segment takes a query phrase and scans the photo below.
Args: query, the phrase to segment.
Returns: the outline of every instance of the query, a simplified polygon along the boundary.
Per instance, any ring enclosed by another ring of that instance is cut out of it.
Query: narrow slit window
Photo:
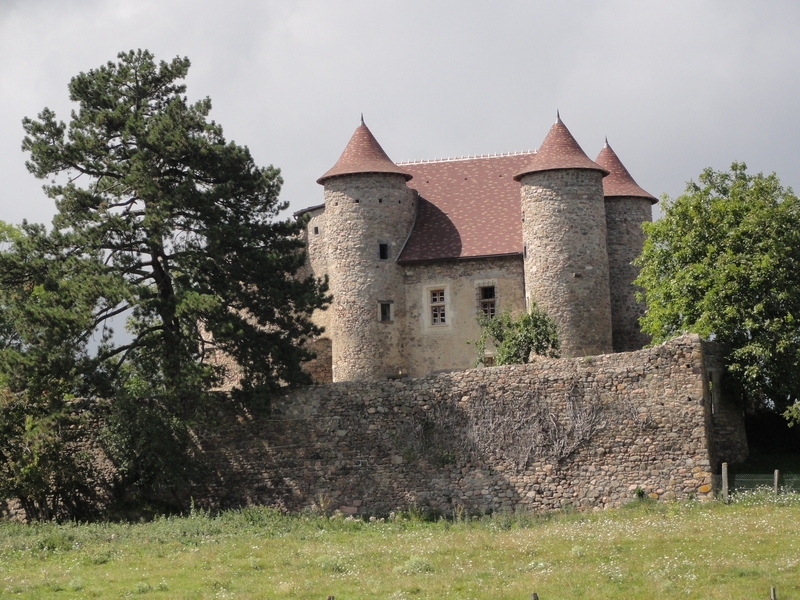
[[[379,243],[379,260],[389,260],[389,243]]]

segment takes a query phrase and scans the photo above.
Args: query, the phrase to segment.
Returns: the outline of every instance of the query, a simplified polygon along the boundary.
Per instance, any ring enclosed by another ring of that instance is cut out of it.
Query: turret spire
[[[605,176],[608,171],[588,158],[575,139],[561,120],[557,110],[557,121],[552,126],[545,139],[529,163],[526,169],[514,176],[517,181],[526,174],[541,171],[567,169],[583,169],[599,171]]]
[[[334,166],[318,179],[317,183],[322,184],[328,179],[336,176],[363,173],[395,173],[404,176],[407,181],[411,179],[411,175],[396,165],[388,156],[364,123],[362,112],[361,123],[356,129],[342,154]]]
[[[636,197],[649,199],[654,205],[658,200],[647,192],[638,185],[610,146],[606,136],[604,147],[598,155],[595,162],[610,173],[603,179],[604,197]]]

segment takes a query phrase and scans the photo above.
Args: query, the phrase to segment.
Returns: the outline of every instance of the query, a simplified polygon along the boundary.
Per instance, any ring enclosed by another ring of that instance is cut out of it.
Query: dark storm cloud
[[[212,97],[214,119],[223,124],[227,137],[250,147],[259,163],[280,166],[286,181],[284,195],[295,209],[320,202],[321,190],[313,181],[335,162],[363,113],[374,134],[394,161],[523,150],[539,145],[559,109],[566,123],[591,158],[598,153],[606,135],[637,181],[653,194],[676,194],[705,167],[725,168],[734,160],[745,160],[753,170],[776,171],[786,184],[800,185],[795,167],[800,149],[797,104],[800,8],[796,2],[690,1],[647,3],[625,0],[555,2],[506,0],[497,2],[413,0],[401,3],[310,0],[286,1],[128,0],[109,2],[27,0],[2,4],[0,23],[0,167],[6,187],[0,211],[2,221],[48,220],[53,208],[22,164],[20,119],[50,105],[63,120],[69,113],[65,87],[71,76],[113,59],[118,51],[146,47],[162,59],[188,55],[193,64],[188,83],[191,98]]]

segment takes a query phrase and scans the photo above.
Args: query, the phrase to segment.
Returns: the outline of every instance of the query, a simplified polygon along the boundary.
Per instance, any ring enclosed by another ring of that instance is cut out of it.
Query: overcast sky
[[[733,160],[746,161],[751,171],[777,172],[783,183],[800,192],[800,3],[796,0],[595,0],[393,0],[0,0],[0,220],[49,222],[55,208],[24,164],[21,120],[50,106],[61,120],[69,120],[67,85],[71,77],[115,59],[119,51],[148,48],[160,60],[186,55],[193,62],[187,82],[189,99],[212,97],[212,118],[223,126],[227,139],[249,146],[257,163],[279,166],[284,176],[283,198],[290,201],[292,211],[322,202],[322,189],[314,181],[335,163],[363,113],[366,123],[393,161],[404,161],[536,149],[560,111],[563,120],[591,159],[600,151],[605,136],[639,184],[654,195],[676,195],[707,166],[725,170]]]

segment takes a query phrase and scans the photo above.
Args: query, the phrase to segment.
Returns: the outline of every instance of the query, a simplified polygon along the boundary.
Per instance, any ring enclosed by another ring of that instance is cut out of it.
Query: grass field
[[[800,599],[800,497],[791,494],[775,497],[766,493],[742,494],[728,507],[719,503],[636,503],[615,511],[553,515],[508,514],[428,522],[413,512],[384,520],[367,521],[307,515],[284,516],[270,510],[254,508],[212,516],[200,514],[133,524],[0,524],[0,598],[48,599],[133,597],[175,599],[235,598],[240,599],[322,599],[334,594],[336,600],[377,599],[527,599],[536,591],[541,600],[661,598],[768,600],[771,585],[776,587],[780,600]]]

